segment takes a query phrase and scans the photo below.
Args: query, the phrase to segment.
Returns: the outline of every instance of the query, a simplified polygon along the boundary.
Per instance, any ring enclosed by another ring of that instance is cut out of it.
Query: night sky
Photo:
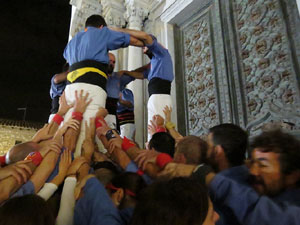
[[[1,29],[0,46],[0,64],[1,68],[0,77],[0,118],[22,120],[24,112],[16,109],[27,107],[26,121],[46,122],[50,113],[51,100],[49,94],[50,80],[53,75],[60,72],[65,61],[62,54],[65,46],[67,44],[71,14],[71,7],[68,0],[26,0],[22,1],[10,0],[1,2],[0,13],[0,25]]]

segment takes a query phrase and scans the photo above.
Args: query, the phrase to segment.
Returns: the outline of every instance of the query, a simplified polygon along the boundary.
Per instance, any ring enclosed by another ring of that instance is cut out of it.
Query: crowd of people
[[[6,155],[0,156],[0,225],[73,225],[142,225],[165,225],[169,224],[188,225],[231,225],[236,224],[259,225],[293,225],[300,224],[300,141],[295,137],[278,129],[266,131],[250,139],[247,132],[235,124],[221,124],[210,128],[205,138],[194,136],[183,136],[177,131],[172,119],[171,83],[174,77],[171,57],[167,49],[158,43],[155,37],[141,31],[107,27],[104,19],[99,15],[93,15],[86,20],[85,30],[79,32],[66,46],[64,56],[67,62],[62,72],[54,76],[51,81],[52,108],[48,123],[34,135],[31,141],[16,145],[9,150]],[[135,142],[134,113],[133,93],[125,86],[135,79],[149,79],[148,124],[148,140],[145,150]],[[150,63],[136,70],[114,72],[115,56],[108,51],[129,45],[141,47],[150,59]]]

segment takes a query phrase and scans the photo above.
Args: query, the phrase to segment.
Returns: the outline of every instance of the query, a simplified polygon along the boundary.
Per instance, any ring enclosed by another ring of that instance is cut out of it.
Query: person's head
[[[251,144],[250,147],[252,151],[250,169],[250,182],[255,190],[260,194],[271,196],[276,195],[289,188],[297,187],[300,181],[300,141],[291,135],[278,130],[263,132],[262,134],[256,137]]]
[[[55,219],[52,213],[44,199],[43,199],[37,195],[25,195],[21,197],[12,198],[6,202],[3,206],[0,207],[0,212],[1,224],[12,225],[55,225]]]
[[[233,124],[220,124],[209,129],[209,132],[207,142],[209,147],[207,156],[209,161],[217,172],[231,167],[243,165],[244,163],[247,148],[248,144],[248,133],[238,126]]]
[[[11,163],[15,163],[19,161],[23,160],[27,157],[29,153],[36,151],[39,151],[41,147],[40,146],[40,145],[34,142],[28,141],[30,142],[26,142],[18,144],[14,146],[9,150],[7,154],[9,154],[9,162]]]
[[[107,26],[107,25],[104,18],[102,16],[98,15],[90,15],[92,16],[88,17],[85,23],[85,28],[90,27],[103,28],[101,27]]]
[[[111,182],[112,179],[120,173],[116,166],[112,163],[108,161],[103,161],[101,162],[97,162],[93,164],[92,168],[94,169],[94,173],[96,176],[96,177],[104,186]]]
[[[156,132],[152,137],[149,143],[149,149],[153,149],[159,152],[166,153],[170,155],[172,157],[174,156],[175,142],[174,138],[169,134],[165,132]]]
[[[143,49],[143,53],[147,55],[149,58],[150,59],[152,59],[153,55],[152,51],[146,46],[144,46]]]
[[[117,176],[113,179],[111,181],[106,187],[111,197],[113,202],[119,209],[123,209],[129,207],[135,207],[136,203],[136,197],[146,186],[146,184],[143,178],[139,175],[135,173],[130,172],[126,172]]]
[[[194,136],[187,136],[180,140],[176,147],[174,157],[174,162],[180,163],[197,165],[206,162],[207,148],[208,150],[207,144],[205,141],[198,137]]]
[[[115,56],[114,54],[110,53],[109,54],[109,63],[108,70],[108,74],[112,74],[114,70],[116,61]]]
[[[190,178],[185,178],[181,177],[166,181],[157,181],[146,188],[138,197],[138,202],[134,211],[130,224],[133,225],[141,225],[139,224],[148,225],[171,225],[175,224],[186,225],[213,225],[218,219],[218,215],[214,212],[212,204],[209,199],[207,191],[205,187],[197,181]]]

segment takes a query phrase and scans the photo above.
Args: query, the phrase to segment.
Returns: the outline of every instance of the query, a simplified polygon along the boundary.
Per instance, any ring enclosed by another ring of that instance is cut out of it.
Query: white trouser
[[[116,129],[117,125],[117,123],[116,116],[112,114],[109,114],[104,118],[108,126],[113,129]]]
[[[134,141],[135,139],[135,124],[131,123],[126,123],[128,124],[121,125],[120,127],[120,131],[121,133],[120,135],[123,139],[124,137],[124,136],[129,139]]]
[[[83,116],[83,119],[81,123],[81,128],[76,147],[74,154],[75,158],[76,157],[81,155],[81,147],[83,142],[85,138],[85,122],[86,120],[89,126],[89,120],[91,117],[95,117],[97,112],[100,107],[104,107],[105,108],[106,99],[107,95],[105,91],[100,87],[99,86],[85,83],[74,83],[66,86],[65,91],[65,96],[68,104],[73,104],[75,101],[75,91],[76,89],[79,96],[81,90],[84,90],[83,95],[85,96],[87,92],[89,93],[88,100],[92,99],[92,101],[87,107],[85,112]],[[66,113],[64,121],[66,121],[72,116],[73,108],[72,108]]]
[[[150,121],[154,115],[159,115],[163,117],[165,120],[165,116],[163,110],[165,107],[166,106],[172,107],[172,100],[170,95],[166,94],[152,94],[149,99],[148,102],[147,109],[148,107],[148,123],[146,124],[150,124]],[[148,142],[150,141],[151,137],[151,136],[148,132]]]

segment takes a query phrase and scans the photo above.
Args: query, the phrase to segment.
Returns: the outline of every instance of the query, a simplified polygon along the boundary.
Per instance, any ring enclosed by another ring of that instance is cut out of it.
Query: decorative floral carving
[[[247,100],[248,122],[250,124],[254,121],[260,121],[250,129],[258,130],[265,123],[263,118],[269,111],[269,102],[274,101],[287,105],[299,104],[300,101],[296,78],[293,71],[293,65],[290,56],[290,46],[288,42],[288,37],[286,31],[284,18],[282,18],[281,6],[277,0],[233,0],[235,9],[233,11],[236,22],[236,28],[238,36],[241,62],[243,67],[245,94]]]
[[[187,92],[189,126],[189,134],[201,135],[207,132],[207,128],[217,124],[218,122],[218,118],[215,91],[215,83],[213,73],[213,64],[211,55],[210,32],[208,24],[207,17],[202,17],[193,24],[192,24],[184,30],[184,53],[186,56],[190,54],[190,56],[185,58],[186,67],[185,68],[185,72]]]

